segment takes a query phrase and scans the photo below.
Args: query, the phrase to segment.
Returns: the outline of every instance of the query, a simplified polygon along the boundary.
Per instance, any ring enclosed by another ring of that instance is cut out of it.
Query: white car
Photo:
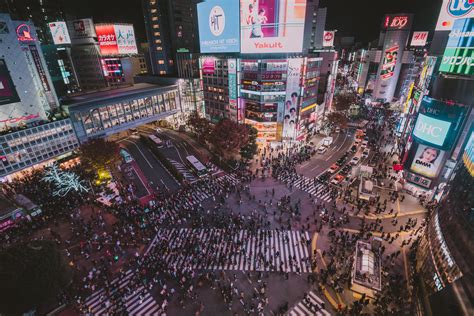
[[[360,158],[358,157],[353,157],[350,162],[350,164],[355,165],[356,165],[360,162]]]
[[[361,147],[364,148],[366,148],[368,146],[368,142],[369,141],[366,140],[362,141]]]
[[[328,148],[326,146],[323,146],[319,147],[319,148],[317,152],[319,153],[317,154],[324,154],[327,150]]]
[[[364,158],[364,159],[368,157],[370,152],[370,150],[366,148],[363,152],[362,154],[362,158]]]

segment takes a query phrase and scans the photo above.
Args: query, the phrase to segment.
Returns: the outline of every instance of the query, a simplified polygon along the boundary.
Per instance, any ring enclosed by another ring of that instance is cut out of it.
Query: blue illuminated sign
[[[449,131],[452,122],[449,122],[432,118],[423,114],[419,114],[413,133],[414,136],[421,140],[437,146],[443,146]]]
[[[197,5],[198,15],[198,21],[201,53],[215,53],[236,52],[240,52],[240,10],[239,1],[231,1],[207,0]]]

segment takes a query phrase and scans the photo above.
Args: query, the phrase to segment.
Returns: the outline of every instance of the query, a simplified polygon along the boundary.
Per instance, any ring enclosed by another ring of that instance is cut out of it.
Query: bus
[[[202,177],[206,175],[207,173],[207,169],[195,156],[191,155],[186,157],[187,160],[193,168],[199,177]]]
[[[158,147],[163,147],[163,141],[161,139],[156,136],[152,134],[148,136],[150,140],[154,142]]]

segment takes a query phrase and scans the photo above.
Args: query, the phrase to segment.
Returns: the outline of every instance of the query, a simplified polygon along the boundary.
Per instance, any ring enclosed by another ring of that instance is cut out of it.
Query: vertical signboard
[[[114,24],[114,30],[118,48],[118,53],[121,55],[137,54],[138,52],[133,25],[131,24]]]
[[[232,59],[228,59],[228,75],[229,103],[230,109],[234,116],[237,117],[237,60],[233,58]]]
[[[232,1],[208,0],[197,5],[200,46],[201,53],[211,53],[238,52],[240,51],[239,6],[239,1],[236,0]]]
[[[21,101],[18,95],[4,59],[0,59],[0,105],[15,103]]]
[[[412,38],[410,46],[415,47],[421,47],[425,46],[428,38],[429,32],[425,31],[421,32],[414,32]]]
[[[474,75],[474,18],[470,18],[466,19],[460,19],[455,21],[451,33],[450,33],[448,42],[443,55],[439,71],[453,73],[463,75]]]
[[[450,31],[454,25],[455,19],[468,18],[474,18],[474,2],[471,0],[444,0],[441,8],[436,27],[435,31]]]
[[[306,7],[306,0],[240,0],[241,53],[286,53],[293,52],[302,53]]]
[[[87,19],[81,19],[75,20],[68,22],[69,28],[69,32],[71,39],[80,39],[96,37],[93,20],[89,18]]]
[[[44,68],[43,67],[39,53],[35,45],[30,45],[29,48],[34,63],[44,91],[50,91],[50,88],[46,73]]]
[[[55,45],[70,44],[71,44],[71,40],[68,32],[66,23],[62,21],[58,21],[58,22],[47,23],[49,28]]]
[[[301,86],[300,88],[301,74],[303,59],[301,58],[292,58],[288,60],[287,76],[286,91],[286,95],[284,108],[283,129],[283,136],[282,134],[284,140],[294,140],[296,133],[296,128],[298,115],[300,94]]]
[[[101,25],[95,25],[95,29],[100,48],[101,55],[103,56],[118,55],[119,51],[118,49],[118,45],[113,24],[103,24]]]

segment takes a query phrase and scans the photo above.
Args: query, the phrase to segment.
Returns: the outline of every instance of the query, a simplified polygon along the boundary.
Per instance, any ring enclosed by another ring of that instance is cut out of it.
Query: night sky
[[[320,0],[320,7],[328,7],[326,26],[326,30],[337,29],[338,35],[349,36],[355,36],[357,41],[365,43],[377,39],[383,15],[387,13],[415,13],[413,30],[434,30],[442,0],[326,0]],[[134,23],[135,32],[139,42],[146,42],[141,0],[90,0],[72,1],[65,1],[68,11],[79,17],[92,17],[96,23],[103,22],[115,22]]]

